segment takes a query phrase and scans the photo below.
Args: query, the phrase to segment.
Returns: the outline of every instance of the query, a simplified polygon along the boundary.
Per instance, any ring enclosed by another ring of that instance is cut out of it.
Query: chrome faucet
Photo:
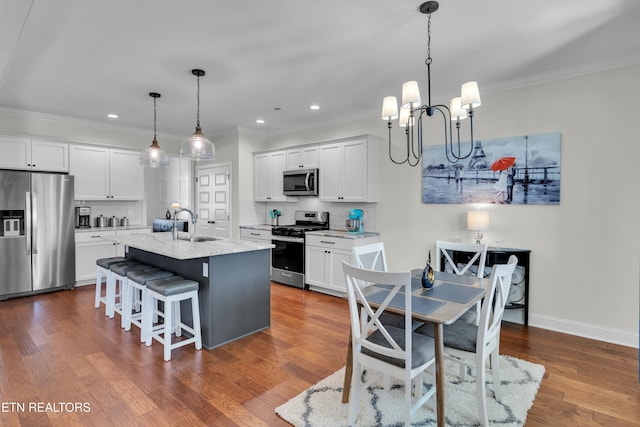
[[[172,230],[173,240],[177,240],[178,238],[177,221],[178,214],[184,211],[188,212],[190,214],[193,225],[194,223],[194,228],[195,230],[196,218],[196,217],[194,213],[190,210],[186,208],[178,208],[180,209],[175,209],[174,214],[173,222],[173,226]]]

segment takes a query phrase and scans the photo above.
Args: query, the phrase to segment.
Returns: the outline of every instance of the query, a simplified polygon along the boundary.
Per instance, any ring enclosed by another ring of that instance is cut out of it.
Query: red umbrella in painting
[[[515,163],[516,158],[514,157],[504,157],[494,161],[491,165],[491,170],[496,171],[504,170],[514,165]]]

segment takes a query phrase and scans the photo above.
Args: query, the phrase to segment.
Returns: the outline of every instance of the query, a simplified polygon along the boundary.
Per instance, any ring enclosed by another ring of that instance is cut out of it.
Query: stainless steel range
[[[295,225],[277,226],[272,228],[272,244],[276,246],[272,250],[272,280],[276,282],[305,289],[305,279],[304,274],[305,258],[305,233],[308,231],[320,230],[329,228],[329,213],[316,211],[295,211]]]

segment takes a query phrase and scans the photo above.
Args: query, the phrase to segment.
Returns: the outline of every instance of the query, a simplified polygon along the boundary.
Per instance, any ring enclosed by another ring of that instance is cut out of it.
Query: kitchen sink
[[[213,241],[220,240],[219,238],[208,236],[179,236],[178,239],[195,243],[200,242],[209,242]]]

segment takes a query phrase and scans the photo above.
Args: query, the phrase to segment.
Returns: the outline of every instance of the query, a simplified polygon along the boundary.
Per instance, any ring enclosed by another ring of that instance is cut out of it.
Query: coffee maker
[[[91,208],[86,206],[76,206],[75,209],[75,228],[90,228],[91,226],[90,222],[91,212]]]
[[[352,209],[349,211],[348,218],[346,221],[346,228],[348,232],[355,233],[364,233],[364,228],[363,219],[364,213],[362,209]]]

